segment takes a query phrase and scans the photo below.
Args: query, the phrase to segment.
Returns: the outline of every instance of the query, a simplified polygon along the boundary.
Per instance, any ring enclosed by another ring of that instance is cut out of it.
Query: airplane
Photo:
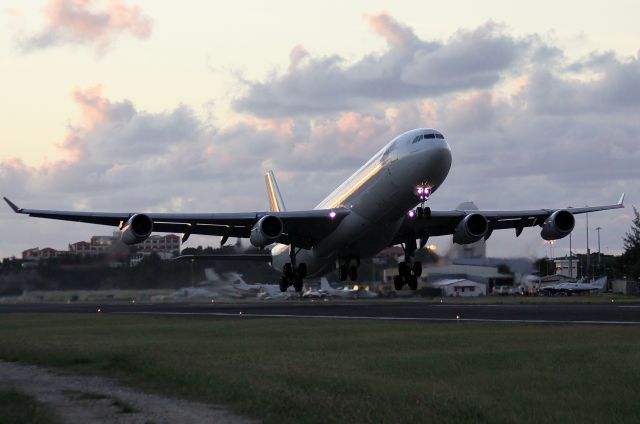
[[[451,168],[452,156],[449,145],[442,132],[429,128],[418,128],[399,135],[389,142],[312,210],[287,211],[273,172],[269,171],[265,176],[270,207],[268,211],[225,213],[156,213],[126,212],[90,212],[25,209],[4,198],[14,212],[36,217],[114,226],[121,228],[123,243],[130,245],[142,242],[154,232],[183,233],[183,243],[192,234],[220,236],[222,245],[231,237],[248,238],[252,245],[265,250],[267,254],[252,254],[236,255],[240,259],[265,260],[282,273],[279,286],[284,293],[291,285],[300,293],[306,276],[322,276],[337,266],[340,280],[357,280],[360,259],[373,256],[386,247],[400,244],[406,256],[398,265],[399,274],[394,280],[394,289],[399,290],[406,286],[416,291],[418,278],[422,273],[422,264],[414,259],[416,250],[425,246],[430,236],[452,235],[456,244],[467,244],[489,238],[495,230],[514,229],[518,237],[525,227],[541,226],[541,237],[546,240],[559,239],[570,234],[575,224],[574,215],[623,207],[624,192],[617,204],[593,207],[507,211],[483,210],[457,210],[433,211],[425,204],[444,182]],[[193,257],[186,255],[182,258],[216,260],[216,255]],[[224,259],[232,259],[232,255],[226,255]]]
[[[331,297],[337,297],[353,299],[364,298],[377,298],[379,294],[366,290],[360,290],[356,287],[357,288],[352,288],[344,287],[340,289],[333,288],[325,277],[322,277],[321,280],[320,289],[324,292]]]
[[[572,295],[573,294],[583,293],[600,292],[605,290],[607,283],[607,277],[605,276],[590,283],[585,283],[583,278],[575,282],[566,282],[542,287],[538,290],[540,294],[552,296],[556,294]]]
[[[224,272],[221,277],[213,268],[204,268],[206,280],[202,283],[207,285],[208,289],[214,292],[217,298],[236,298],[263,297],[267,296],[271,298],[277,297],[275,291],[278,290],[278,294],[281,294],[276,284],[265,284],[259,283],[253,284],[249,284],[245,282],[242,275],[236,272]]]
[[[329,295],[325,290],[321,289],[307,288],[302,294],[302,298],[305,299],[325,299],[330,296]]]

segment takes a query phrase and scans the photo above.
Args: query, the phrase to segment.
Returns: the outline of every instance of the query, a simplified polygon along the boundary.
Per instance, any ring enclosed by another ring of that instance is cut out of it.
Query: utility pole
[[[572,233],[570,233],[569,236],[569,245],[570,243],[569,249],[570,247],[569,256],[569,265],[570,277],[571,279],[573,278],[573,274],[572,261],[573,263],[572,256]]]
[[[586,216],[586,242],[587,252],[586,250],[587,255],[586,260],[585,274],[586,276],[589,272],[590,264],[590,259],[589,238],[589,214],[587,211]]]
[[[602,229],[601,227],[597,227],[596,230],[598,234],[598,270],[600,273],[601,269],[601,257],[600,238],[600,230]]]

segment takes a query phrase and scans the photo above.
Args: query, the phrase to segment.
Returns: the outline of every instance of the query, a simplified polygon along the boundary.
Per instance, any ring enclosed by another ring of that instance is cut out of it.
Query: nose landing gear
[[[416,189],[415,193],[420,201],[420,206],[413,210],[409,214],[411,218],[415,217],[418,219],[431,219],[431,209],[424,206],[425,202],[429,200],[432,190],[431,186],[425,185],[418,185]]]

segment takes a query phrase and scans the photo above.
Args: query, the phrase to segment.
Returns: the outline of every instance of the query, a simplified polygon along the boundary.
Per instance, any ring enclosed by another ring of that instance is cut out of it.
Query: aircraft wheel
[[[423,210],[423,218],[426,219],[430,219],[431,217],[431,211],[430,207],[424,207]]]
[[[349,268],[349,273],[348,271],[349,277],[349,279],[352,281],[356,281],[358,277],[358,269],[355,265],[351,265]]]
[[[294,288],[296,292],[301,292],[303,287],[303,279],[299,277],[296,277],[293,284]]]
[[[398,275],[394,277],[394,287],[397,291],[401,290],[404,284],[404,282],[401,276],[399,275]]]
[[[339,277],[340,281],[345,281],[347,278],[347,272],[348,270],[346,265],[341,265],[339,269]]]
[[[280,279],[279,286],[281,292],[286,292],[288,288],[289,284],[288,285],[288,281],[284,276]]]
[[[409,267],[407,263],[403,261],[404,262],[400,262],[398,266],[399,275],[403,277],[407,277],[410,273]]]
[[[424,215],[424,209],[421,207],[417,207],[416,210],[416,214],[418,219],[422,219]]]
[[[410,289],[415,291],[417,288],[417,278],[415,275],[411,275],[408,280],[408,285]]]
[[[307,274],[307,267],[306,263],[300,263],[298,266],[298,268],[297,273],[300,278],[306,278]]]
[[[293,275],[293,271],[291,263],[286,263],[283,268],[283,269],[282,273],[287,280],[290,280]]]
[[[413,273],[416,277],[420,277],[422,274],[422,265],[420,261],[416,261],[413,265]]]

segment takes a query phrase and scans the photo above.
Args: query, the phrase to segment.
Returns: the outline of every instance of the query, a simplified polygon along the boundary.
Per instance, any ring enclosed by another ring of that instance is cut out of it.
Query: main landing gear
[[[420,261],[415,261],[414,258],[415,252],[417,247],[415,238],[409,238],[403,247],[405,251],[405,260],[399,263],[398,268],[398,275],[394,277],[394,286],[395,290],[401,290],[406,284],[412,290],[417,290],[418,279],[422,274],[422,265]]]
[[[346,281],[347,278],[353,282],[357,280],[358,276],[359,258],[345,257],[347,258],[340,258],[338,268],[340,281]]]
[[[289,286],[293,286],[296,292],[301,292],[303,287],[303,281],[307,274],[307,265],[304,263],[297,264],[296,259],[297,252],[293,244],[290,248],[290,256],[291,262],[287,263],[283,266],[282,275],[279,284],[280,292],[286,292]]]

